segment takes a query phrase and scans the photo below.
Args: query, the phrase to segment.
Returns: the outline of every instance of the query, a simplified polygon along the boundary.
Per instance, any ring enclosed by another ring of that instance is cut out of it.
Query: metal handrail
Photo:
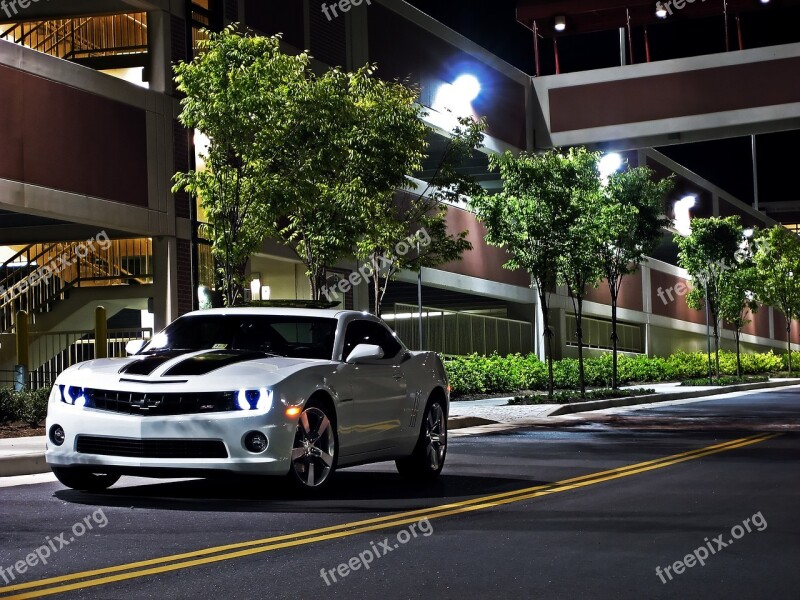
[[[105,283],[112,286],[117,279],[123,286],[123,282],[144,285],[152,280],[151,265],[149,259],[152,255],[148,247],[137,247],[135,256],[144,257],[146,273],[136,274],[123,267],[121,262],[108,254],[91,247],[83,246],[86,251],[83,257],[77,251],[82,242],[59,243],[41,245],[35,253],[31,251],[39,245],[30,244],[1,266],[7,269],[25,255],[28,272],[22,274],[17,270],[13,273],[8,273],[0,282],[4,292],[0,299],[0,332],[10,332],[15,330],[14,314],[20,307],[34,313],[49,312],[56,301],[63,299],[69,290],[87,283]],[[34,287],[27,284],[27,291],[20,293],[19,289],[30,275],[41,267],[52,262],[57,257],[62,257],[62,264],[68,262],[41,287],[41,278]],[[115,240],[117,245],[131,241],[149,243],[148,240]],[[88,269],[89,277],[84,274]]]

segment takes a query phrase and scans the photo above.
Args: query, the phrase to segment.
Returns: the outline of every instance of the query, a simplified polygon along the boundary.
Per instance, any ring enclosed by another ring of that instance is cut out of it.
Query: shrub
[[[749,376],[742,377],[730,376],[722,376],[718,379],[713,379],[712,385],[718,385],[722,386],[749,383],[755,383],[768,381],[770,377],[763,375],[758,375],[754,376]],[[684,380],[681,384],[683,386],[709,386],[709,379],[705,376],[704,378]]]
[[[4,425],[19,420],[20,406],[20,400],[19,395],[15,393],[12,389],[4,388],[6,389],[0,389],[0,425]]]
[[[607,388],[601,388],[601,389],[587,390],[585,398],[581,397],[579,392],[574,390],[560,391],[554,392],[552,400],[544,394],[517,396],[508,401],[507,405],[525,405],[549,403],[563,404],[577,402],[604,399],[629,397],[634,396],[654,394],[656,390],[641,388],[634,389],[614,390]]]
[[[41,388],[37,390],[26,390],[17,393],[20,397],[18,419],[23,421],[31,427],[38,427],[41,422],[45,419],[47,412],[48,399],[50,391],[50,388]]]
[[[507,393],[523,390],[545,390],[547,386],[547,365],[532,354],[524,355],[516,354],[505,356],[494,354],[489,357],[473,354],[469,356],[450,357],[445,364],[454,397],[472,394],[497,393]],[[667,358],[655,357],[618,355],[618,383],[622,385],[640,382],[656,382],[706,378],[707,374],[707,354],[702,352],[678,352]],[[611,382],[612,357],[610,353],[585,359],[586,386],[595,387],[609,387]],[[741,354],[742,370],[747,375],[770,373],[780,370],[786,359],[769,352],[762,354]],[[554,362],[554,386],[559,389],[574,389],[578,387],[578,360],[568,358]],[[720,351],[720,363],[722,374],[731,376],[736,374],[735,352]],[[800,373],[800,351],[795,365]]]
[[[50,388],[43,388],[35,391],[25,390],[18,392],[8,388],[0,390],[0,426],[17,421],[22,421],[31,427],[37,427],[46,416]]]

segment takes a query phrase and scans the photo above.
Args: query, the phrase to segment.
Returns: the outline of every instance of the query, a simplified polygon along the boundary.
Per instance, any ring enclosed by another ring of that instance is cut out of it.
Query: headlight
[[[271,409],[273,398],[273,390],[264,388],[254,390],[239,390],[235,395],[236,407],[240,410],[258,410],[267,412]]]
[[[84,393],[84,389],[76,386],[67,386],[61,385],[58,386],[60,394],[60,400],[67,404],[81,407],[86,406],[87,400]],[[51,392],[51,398],[53,393]]]

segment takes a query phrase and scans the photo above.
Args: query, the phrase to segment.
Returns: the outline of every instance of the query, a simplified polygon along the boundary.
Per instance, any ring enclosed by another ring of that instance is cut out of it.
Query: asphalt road
[[[433,487],[412,487],[399,478],[390,463],[341,471],[327,497],[311,500],[294,497],[267,480],[217,481],[164,481],[124,478],[106,494],[79,493],[51,482],[0,488],[0,599],[38,597],[129,600],[151,598],[199,599],[418,598],[703,598],[796,598],[800,582],[800,434],[800,390],[784,390],[601,416],[570,424],[451,439],[445,473]],[[13,566],[45,544],[51,556],[20,574]]]

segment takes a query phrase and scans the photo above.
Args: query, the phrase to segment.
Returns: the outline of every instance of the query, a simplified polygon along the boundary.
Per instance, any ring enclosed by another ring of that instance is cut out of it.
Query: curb
[[[457,417],[448,418],[447,425],[448,430],[453,430],[499,423],[495,421],[479,417],[471,416],[461,416]]]
[[[565,415],[610,408],[662,402],[711,396],[734,392],[794,386],[800,384],[800,379],[788,381],[780,381],[722,386],[718,389],[713,389],[697,391],[673,392],[621,398],[588,401],[563,405],[552,412],[549,416]]]
[[[0,477],[6,477],[44,473],[50,472],[50,468],[45,461],[45,455],[43,451],[39,453],[31,453],[5,457],[0,457]]]

